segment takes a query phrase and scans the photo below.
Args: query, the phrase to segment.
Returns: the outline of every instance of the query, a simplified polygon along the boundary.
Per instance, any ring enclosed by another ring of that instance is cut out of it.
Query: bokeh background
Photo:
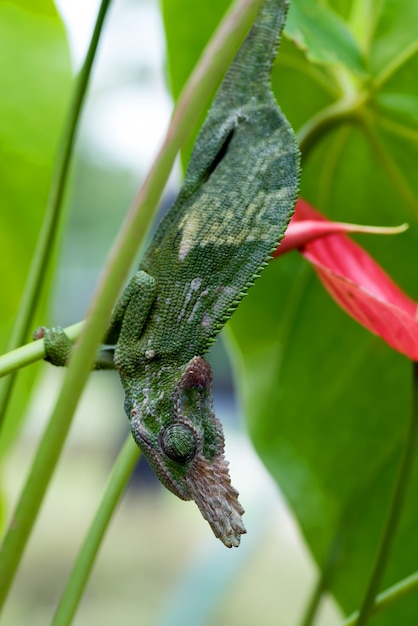
[[[278,491],[251,447],[234,393],[232,375],[221,335],[210,356],[214,369],[215,409],[224,425],[233,482],[240,491],[248,531],[239,550],[227,550],[214,537],[193,503],[183,503],[162,488],[144,463],[140,463],[110,527],[74,624],[185,626],[219,624],[247,626],[255,624],[295,624],[302,614],[317,574],[316,569],[293,520]],[[157,0],[118,0],[113,3],[100,46],[77,143],[66,200],[67,212],[48,323],[66,326],[83,318],[111,243],[163,137],[172,106],[167,80],[164,30]],[[120,385],[116,373],[93,373],[85,392],[64,453],[33,534],[3,617],[3,625],[48,624],[82,541],[97,506],[113,462],[128,430]],[[33,394],[18,442],[8,451],[2,463],[5,522],[29,469],[36,446],[58,393],[62,372],[42,363],[37,387]],[[78,70],[84,56],[98,8],[98,0],[60,0],[56,3],[66,29],[72,73]],[[165,210],[176,194],[181,178],[181,168],[178,162],[165,191],[161,209]],[[338,608],[327,599],[320,613],[321,626],[338,624]],[[28,27],[36,28],[38,16],[28,14]],[[17,8],[31,13],[27,2],[15,2]],[[44,89],[42,80],[30,89]],[[63,112],[70,90],[63,94]],[[45,38],[45,56],[51,41]],[[10,208],[2,206],[3,219]],[[37,55],[42,52],[37,40]]]

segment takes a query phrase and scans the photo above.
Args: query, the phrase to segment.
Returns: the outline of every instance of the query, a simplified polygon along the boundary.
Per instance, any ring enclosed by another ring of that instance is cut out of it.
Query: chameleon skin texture
[[[130,417],[133,435],[162,482],[182,499],[194,499],[216,535],[229,547],[239,545],[240,535],[245,531],[241,518],[243,511],[230,480],[223,454],[224,440],[221,425],[213,414],[210,386],[210,366],[202,357],[266,263],[285,231],[297,198],[299,174],[299,152],[293,132],[277,105],[270,84],[270,75],[287,9],[287,2],[267,0],[262,7],[254,25],[227,72],[196,142],[184,182],[177,199],[160,224],[140,264],[140,270],[156,279],[156,293],[142,330],[136,336],[129,310],[137,314],[141,296],[133,297],[124,315],[124,321],[115,353],[115,359],[126,393],[125,410]],[[194,431],[196,445],[190,459],[183,462],[167,458],[164,448],[164,433],[176,423]],[[184,377],[195,380],[197,370],[206,372],[203,383],[189,386],[187,403],[184,399]]]
[[[216,536],[228,547],[238,546],[245,529],[242,520],[243,510],[229,476],[228,464],[224,457],[224,438],[222,428],[212,409],[211,369],[204,356],[218,333],[260,273],[283,236],[297,200],[299,176],[299,153],[293,131],[277,106],[270,84],[270,75],[287,9],[287,0],[265,0],[252,28],[226,74],[195,144],[183,185],[175,202],[161,222],[141,261],[140,266],[115,308],[105,343],[116,347],[101,352],[96,368],[113,367],[118,369],[125,392],[125,410],[130,420],[133,437],[163,484],[180,498],[195,501]],[[58,339],[59,329],[44,332],[48,359],[58,365],[68,359],[68,341]]]

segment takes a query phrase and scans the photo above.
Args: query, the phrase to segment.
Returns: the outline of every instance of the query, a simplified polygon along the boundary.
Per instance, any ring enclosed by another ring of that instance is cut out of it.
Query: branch
[[[220,82],[227,67],[253,20],[261,0],[238,0],[226,16],[207,47],[184,89],[170,123],[164,143],[140,191],[123,224],[107,262],[78,343],[75,349],[56,405],[38,450],[4,540],[0,556],[0,608],[4,603],[63,446],[70,426],[73,414],[89,374],[97,346],[104,335],[113,304],[136,256],[139,243],[143,241],[151,223],[154,211],[168,177],[177,152],[190,135],[200,116],[207,108],[213,91]]]

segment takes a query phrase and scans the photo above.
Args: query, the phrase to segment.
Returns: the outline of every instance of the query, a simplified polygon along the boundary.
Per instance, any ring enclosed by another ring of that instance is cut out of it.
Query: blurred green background
[[[109,531],[74,624],[135,624],[298,624],[317,576],[317,568],[334,552],[332,590],[347,613],[359,606],[374,558],[395,475],[411,400],[410,363],[348,318],[326,295],[307,263],[295,252],[270,265],[232,318],[229,328],[235,370],[251,439],[276,482],[270,479],[253,451],[243,425],[243,412],[234,399],[232,376],[221,337],[210,354],[215,370],[215,407],[225,426],[232,478],[241,493],[248,533],[239,550],[229,551],[216,541],[194,505],[181,502],[159,487],[141,463]],[[287,29],[304,50],[285,37],[273,73],[273,85],[283,110],[297,131],[334,103],[366,96],[359,107],[342,118],[306,150],[301,187],[302,195],[332,218],[361,223],[393,225],[409,221],[410,231],[396,238],[360,237],[360,241],[412,297],[417,298],[418,186],[415,170],[418,143],[417,40],[418,3],[407,0],[293,0]],[[155,0],[117,0],[110,10],[83,116],[66,197],[66,214],[47,319],[45,301],[36,323],[70,324],[82,319],[114,237],[164,134],[172,104],[169,92],[176,97],[228,1],[161,0],[168,48],[166,52],[160,7]],[[83,59],[99,2],[58,0],[63,22],[51,0],[0,0],[0,104],[1,276],[0,339],[5,350],[46,202],[53,160],[75,73]],[[116,374],[93,373],[3,618],[6,625],[48,623],[128,428]],[[12,508],[58,390],[62,373],[42,364],[28,369],[20,379],[1,444],[3,525]],[[384,587],[418,569],[416,542],[418,473],[417,469]],[[413,623],[418,601],[413,594],[374,621],[378,626]],[[315,626],[332,626],[340,623],[338,607],[328,599],[322,606]],[[161,211],[166,209],[178,189],[181,168],[178,163],[163,196]],[[40,376],[20,437],[17,415],[28,399],[36,371]],[[276,484],[293,508],[290,514]]]
[[[221,339],[210,353],[215,373],[215,401],[217,413],[224,423],[232,477],[247,511],[245,518],[248,532],[239,550],[226,550],[213,536],[193,503],[183,503],[164,490],[142,462],[111,526],[74,623],[79,626],[90,623],[135,625],[236,624],[294,624],[301,616],[317,571],[288,510],[243,432],[242,417],[234,399],[231,370]],[[113,238],[161,141],[172,106],[166,83],[164,35],[159,6],[155,0],[119,0],[112,7],[100,47],[74,157],[66,201],[66,222],[59,252],[48,323],[66,325],[82,320]],[[52,160],[71,89],[71,74],[77,71],[84,54],[99,2],[59,1],[58,6],[66,28],[67,46],[61,22],[50,1],[34,2],[0,2],[4,28],[8,18],[9,36],[0,38],[2,48],[1,79],[10,81],[2,86],[16,96],[19,104],[4,102],[0,126],[4,178],[2,182],[2,337],[5,342],[18,304],[47,195]],[[128,430],[118,376],[112,373],[93,373],[63,455],[3,615],[3,624],[41,626],[49,622],[79,547],[95,511],[116,454]],[[1,460],[5,524],[29,468],[37,444],[59,388],[62,373],[42,363],[22,431]],[[338,609],[328,600],[320,616],[323,626],[337,624]],[[162,210],[170,203],[178,187],[181,168],[177,166],[165,193]],[[9,421],[7,428],[9,445],[19,428]],[[22,405],[30,391],[30,380],[18,394]],[[17,189],[15,207],[5,191]],[[20,80],[27,95],[28,108],[18,86]],[[10,153],[21,161],[11,168]],[[11,57],[20,59],[20,64],[10,65]]]

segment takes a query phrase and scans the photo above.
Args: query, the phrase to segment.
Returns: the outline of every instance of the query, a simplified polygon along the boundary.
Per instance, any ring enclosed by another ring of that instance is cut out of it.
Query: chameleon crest
[[[125,410],[130,420],[133,436],[163,484],[180,498],[195,501],[214,533],[227,547],[238,546],[245,529],[241,517],[244,511],[238,500],[238,493],[231,483],[225,458],[223,429],[212,410],[211,369],[204,356],[218,333],[262,270],[282,237],[292,214],[298,191],[299,153],[293,132],[277,105],[270,86],[270,75],[287,9],[287,0],[265,0],[253,26],[227,72],[197,139],[183,185],[175,202],[161,222],[142,259],[139,269],[127,287],[113,313],[109,330],[104,343],[111,347],[100,352],[96,368],[113,367],[118,369],[125,392]],[[52,329],[44,334],[48,359],[57,364],[66,364],[71,346],[63,334]]]

